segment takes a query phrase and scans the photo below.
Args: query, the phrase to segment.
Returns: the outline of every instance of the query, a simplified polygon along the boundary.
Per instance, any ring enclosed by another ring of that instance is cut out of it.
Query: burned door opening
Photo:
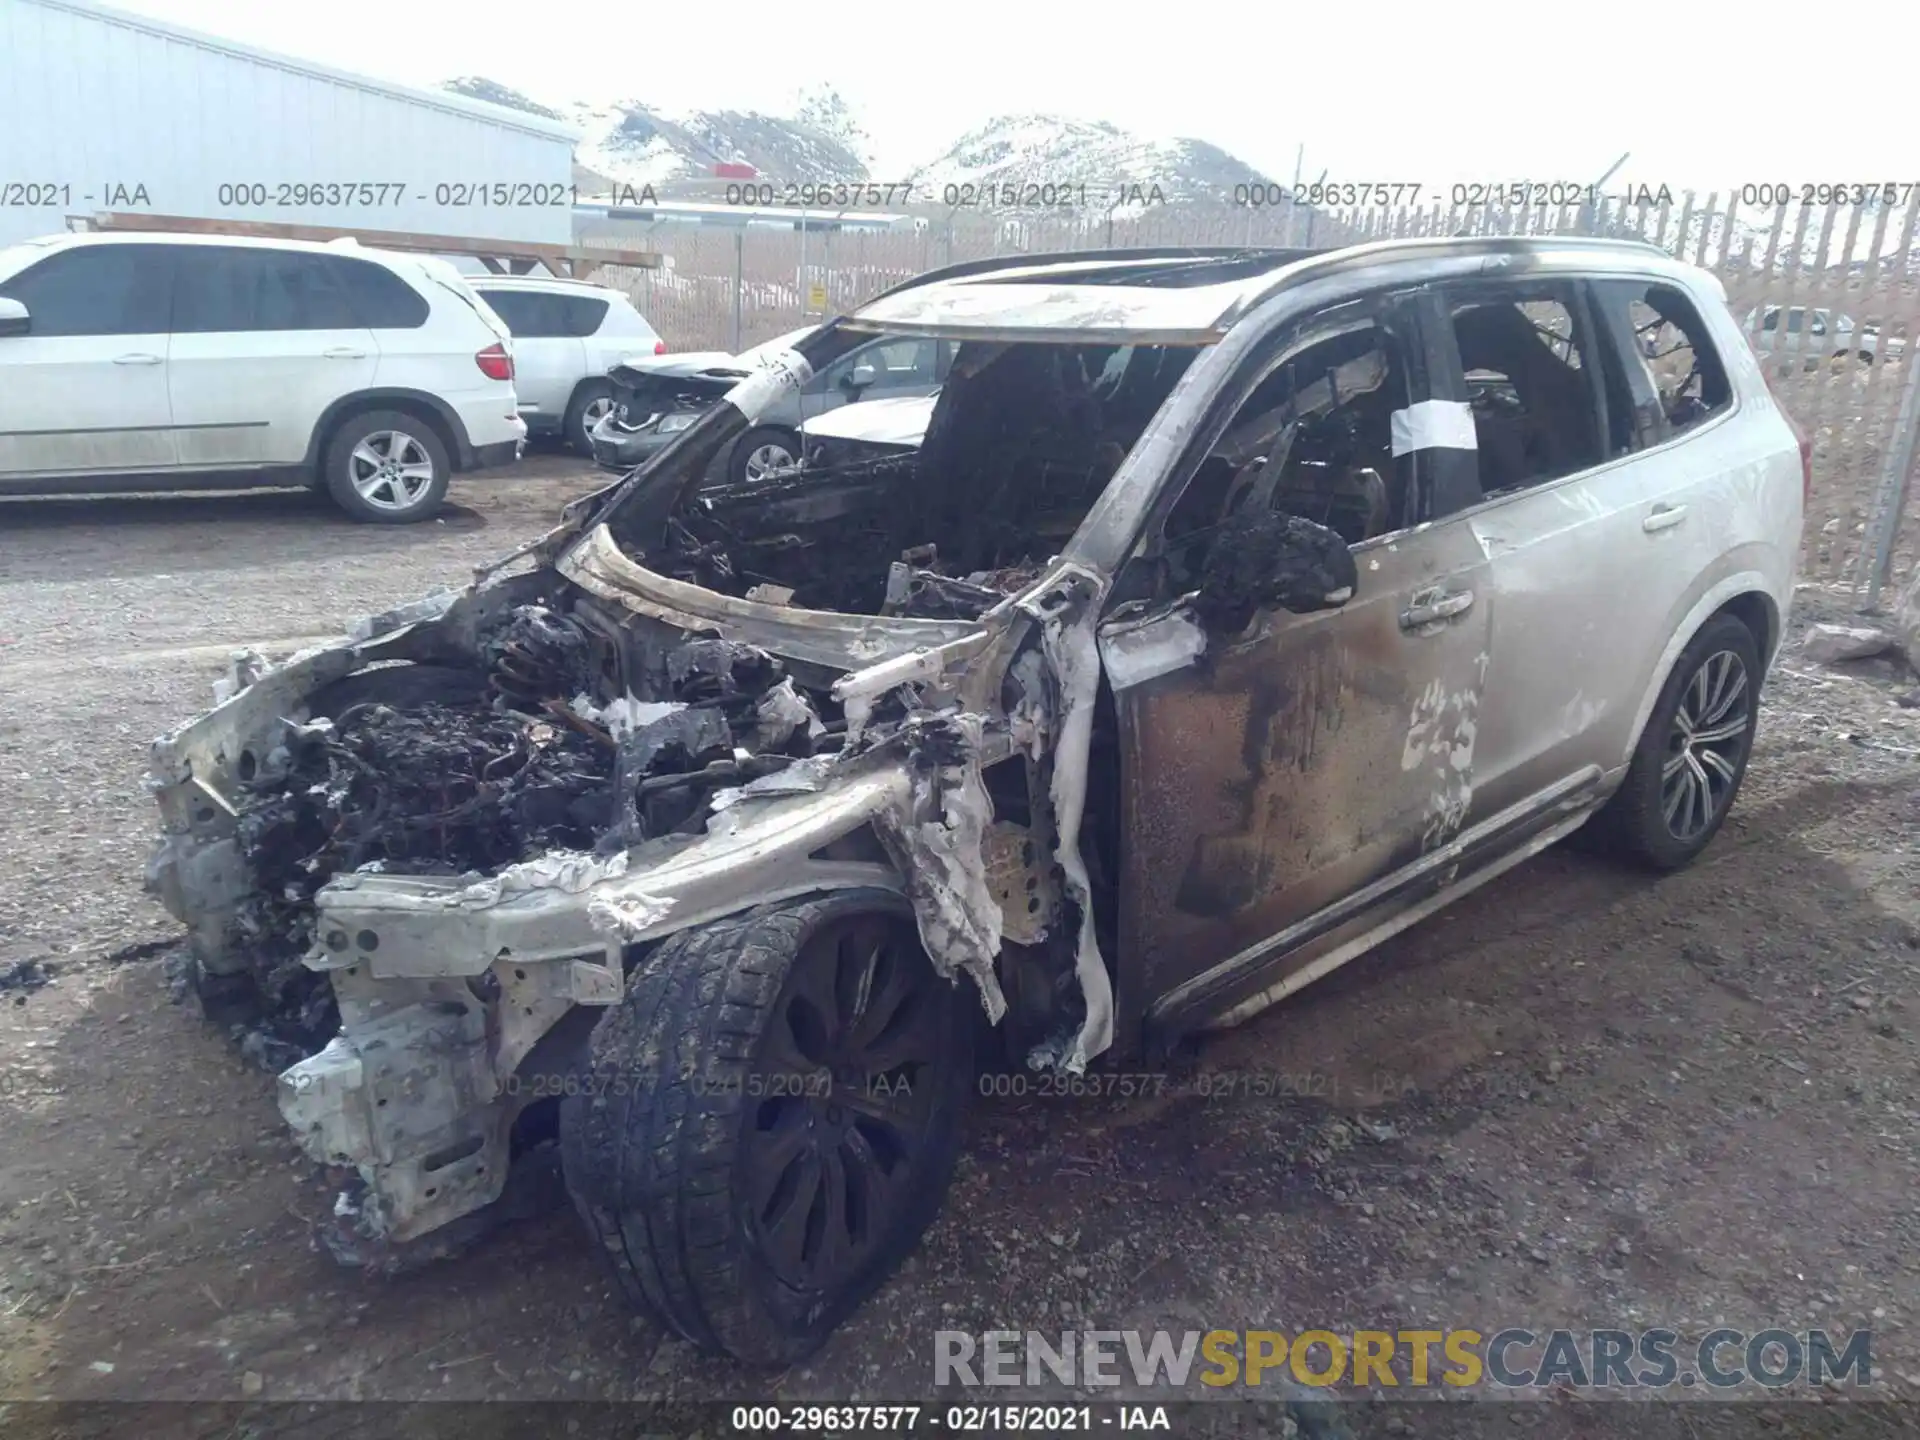
[[[1135,960],[1122,979],[1121,1027],[1146,1033],[1148,1048],[1274,982],[1274,968],[1297,970],[1346,934],[1312,934],[1313,916],[1453,838],[1471,802],[1473,739],[1487,659],[1488,611],[1484,553],[1464,520],[1417,523],[1432,476],[1419,454],[1432,445],[1417,326],[1388,300],[1311,321],[1269,361],[1253,363],[1241,405],[1190,453],[1191,479],[1169,511],[1157,555],[1164,609],[1115,613],[1100,638],[1117,701],[1123,769],[1122,949]],[[1253,556],[1283,554],[1285,573],[1248,577],[1236,546]],[[1333,548],[1273,544],[1310,521]]]

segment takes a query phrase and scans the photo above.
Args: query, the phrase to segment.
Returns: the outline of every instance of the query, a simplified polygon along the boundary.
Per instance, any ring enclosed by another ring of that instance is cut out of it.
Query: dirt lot
[[[1920,712],[1895,706],[1910,677],[1822,672],[1789,651],[1774,678],[1752,773],[1728,828],[1695,869],[1658,883],[1555,849],[1262,1019],[1206,1046],[1206,1069],[1274,1074],[1289,1098],[983,1101],[945,1215],[908,1268],[804,1369],[760,1378],[700,1357],[624,1309],[567,1212],[501,1233],[465,1260],[389,1282],[341,1271],[309,1245],[308,1223],[328,1202],[276,1115],[272,1080],[169,993],[166,956],[178,929],[139,886],[155,816],[141,785],[148,739],[202,708],[233,646],[283,650],[444,582],[534,533],[595,477],[553,456],[455,488],[459,507],[425,529],[356,527],[303,495],[0,504],[0,961],[50,961],[53,982],[0,997],[0,1397],[355,1398],[925,1398],[935,1329],[1527,1326],[1874,1328],[1875,1380],[1920,1396]]]

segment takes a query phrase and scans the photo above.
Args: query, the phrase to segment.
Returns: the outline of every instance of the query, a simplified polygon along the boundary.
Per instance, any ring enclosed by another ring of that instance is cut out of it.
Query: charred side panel
[[[1308,615],[1263,610],[1242,637],[1210,635],[1207,653],[1190,665],[1118,690],[1123,759],[1122,1024],[1135,1027],[1156,999],[1236,957],[1247,955],[1350,892],[1397,869],[1456,832],[1471,788],[1472,726],[1484,664],[1487,599],[1441,623],[1408,628],[1406,613],[1417,594],[1473,591],[1485,565],[1469,531],[1455,525],[1373,544],[1358,550],[1359,593],[1344,609]]]

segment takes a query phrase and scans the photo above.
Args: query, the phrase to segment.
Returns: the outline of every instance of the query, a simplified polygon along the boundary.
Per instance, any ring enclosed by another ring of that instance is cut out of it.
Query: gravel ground
[[[1895,703],[1914,681],[1887,661],[1824,671],[1789,650],[1775,672],[1747,785],[1726,831],[1690,871],[1654,882],[1557,847],[1255,1022],[1206,1044],[1202,1066],[1291,1077],[1286,1097],[982,1101],[945,1215],[904,1271],[806,1366],[772,1378],[702,1358],[623,1308],[568,1213],[505,1230],[465,1259],[389,1282],[340,1271],[309,1245],[309,1223],[328,1202],[277,1118],[271,1080],[169,993],[166,958],[178,928],[139,888],[155,817],[141,783],[149,738],[201,709],[234,646],[285,650],[441,584],[536,532],[596,479],[579,465],[548,455],[456,488],[457,507],[428,528],[356,527],[305,495],[0,503],[0,963],[51,967],[52,982],[0,997],[0,1398],[924,1399],[936,1329],[1530,1326],[1873,1328],[1876,1381],[1920,1397],[1920,860],[1920,712]],[[1807,591],[1795,622],[1842,615],[1838,602]],[[1417,1414],[1379,1433],[1439,1433]],[[1567,1434],[1551,1406],[1531,1428]]]

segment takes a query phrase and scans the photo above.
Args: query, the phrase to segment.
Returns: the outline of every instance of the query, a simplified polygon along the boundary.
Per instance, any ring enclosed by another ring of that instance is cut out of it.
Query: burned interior
[[[652,516],[629,509],[613,517],[615,538],[659,571],[724,594],[770,598],[793,607],[861,614],[971,618],[1020,588],[1064,545],[1192,359],[1191,348],[975,342],[960,347],[919,450],[870,456],[839,453],[789,472],[744,484],[706,484],[667,521],[665,538],[650,532]]]

